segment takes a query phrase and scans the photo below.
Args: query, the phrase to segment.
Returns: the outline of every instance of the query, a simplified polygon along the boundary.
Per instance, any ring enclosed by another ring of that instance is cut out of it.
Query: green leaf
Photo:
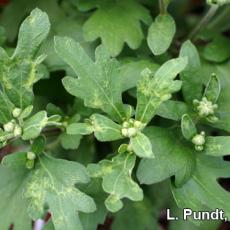
[[[106,219],[106,214],[107,216],[108,212],[104,204],[104,201],[106,197],[106,195],[102,188],[100,179],[96,179],[94,178],[91,182],[82,188],[82,192],[83,191],[94,198],[94,200],[97,206],[97,210],[95,212],[91,213],[80,213],[80,219],[82,223],[83,227],[83,229],[89,230],[93,230],[97,229],[99,224],[103,224]]]
[[[125,60],[122,62],[121,71],[120,70],[122,81],[122,91],[125,91],[132,88],[136,87],[139,80],[140,80],[141,76],[141,71],[146,68],[149,68],[154,74],[159,67],[159,65],[157,64],[152,62],[152,60],[148,59],[138,60],[140,59],[134,60],[132,59],[128,60]]]
[[[111,141],[118,140],[124,138],[121,133],[121,131],[122,127],[105,116],[99,114],[95,114],[90,117],[94,131],[94,134],[96,138],[100,141]]]
[[[80,135],[71,135],[66,133],[62,133],[60,136],[61,144],[64,149],[77,149],[79,147],[82,136]]]
[[[46,111],[40,111],[25,121],[23,125],[23,132],[22,139],[25,140],[33,139],[37,137],[38,137],[42,130],[45,126],[47,123],[47,115]]]
[[[153,77],[151,72],[147,68],[142,74],[142,78],[139,82],[137,89],[137,102],[136,115],[136,119],[144,123],[148,123],[156,113],[160,105],[171,97],[171,94],[177,91],[181,88],[181,81],[173,80],[177,75],[179,73],[186,67],[187,63],[187,58],[175,58],[177,59],[172,59],[163,64],[156,72]]]
[[[1,77],[0,78],[1,86],[11,102],[17,107],[23,109],[32,104],[33,98],[33,93],[32,88],[34,83],[40,79],[44,75],[38,67],[40,63],[44,60],[45,56],[43,55],[36,57],[35,56],[39,47],[43,41],[46,37],[49,31],[50,25],[47,14],[38,9],[34,9],[31,13],[24,21],[21,26],[19,32],[18,42],[14,54],[10,58],[5,52],[3,55],[3,50],[1,50],[1,59],[0,66],[1,64],[0,73]]]
[[[141,5],[137,2],[132,0],[120,1],[115,2],[110,0],[111,1],[93,1],[93,3],[97,9],[84,24],[83,27],[84,34],[87,41],[93,41],[97,39],[97,38],[101,38],[102,43],[106,48],[112,56],[117,56],[121,52],[125,42],[132,49],[137,49],[140,45],[143,38],[144,38],[140,22],[147,24],[152,20],[147,10]],[[89,8],[94,8],[94,5]]]
[[[178,206],[182,208],[190,208],[194,211],[207,210],[215,210],[216,208],[224,210],[224,215],[228,218],[230,218],[230,208],[228,202],[230,198],[230,194],[226,191],[218,184],[217,179],[221,177],[222,178],[226,178],[230,176],[229,166],[229,162],[225,162],[220,158],[218,158],[202,155],[197,158],[196,169],[193,174],[191,179],[185,184],[180,188],[175,188],[172,184],[172,190],[173,194]]]
[[[69,65],[70,65],[78,76],[78,78],[66,77],[63,80],[64,86],[69,93],[84,100],[85,105],[92,108],[101,109],[115,119],[121,121],[125,116],[121,95],[122,90],[121,85],[121,79],[119,73],[119,65],[117,61],[110,58],[108,54],[102,46],[99,46],[96,50],[96,62],[94,63],[88,56],[80,45],[80,44],[69,38],[55,37],[55,47],[56,51],[61,58]]]
[[[201,98],[202,94],[202,85],[200,85],[200,82],[201,74],[199,73],[201,65],[200,60],[199,54],[195,46],[188,40],[188,41],[184,42],[181,48],[180,53],[180,57],[187,57],[188,59],[188,63],[186,68],[180,73],[180,77],[183,82],[182,86],[182,90],[185,101],[191,104],[192,104],[193,100]]]
[[[219,35],[220,36],[216,36],[213,41],[212,41],[207,45],[205,47],[203,51],[203,55],[206,60],[214,62],[222,62],[230,58],[230,39],[227,38]]]
[[[27,159],[27,152],[15,152],[15,153],[7,155],[3,158],[1,164],[6,167],[9,168],[11,168],[16,169],[25,167]]]
[[[197,134],[197,130],[195,125],[191,118],[188,114],[184,114],[182,117],[181,123],[181,127],[182,133],[185,138],[185,139],[190,140]]]
[[[24,110],[23,109],[19,117],[19,119],[25,119],[26,118],[31,114],[33,110],[33,106],[31,105],[27,106]]]
[[[152,150],[152,146],[150,141],[143,133],[139,132],[138,132],[136,136],[131,138],[130,139],[130,145],[131,149],[135,152],[136,155],[142,158],[154,158],[154,154]]]
[[[195,152],[192,147],[186,146],[188,145],[178,138],[180,134],[180,132],[176,130],[172,130],[163,128],[154,127],[150,127],[146,129],[146,136],[150,139],[155,155],[155,159],[142,159],[139,165],[137,172],[137,177],[140,182],[146,184],[151,184],[159,182],[165,179],[174,175],[177,177],[175,182],[178,186],[182,184],[187,181],[190,177],[194,169],[195,165]]]
[[[188,111],[188,107],[184,102],[178,101],[169,100],[164,102],[158,107],[156,114],[164,118],[170,119],[176,121],[180,121],[183,114],[187,113]]]
[[[0,90],[0,103],[1,107],[0,112],[0,124],[4,124],[8,122],[12,119],[12,112],[14,107],[13,105],[5,94]]]
[[[126,153],[116,155],[112,160],[103,160],[96,164],[89,164],[88,167],[89,172],[92,177],[102,177],[103,179],[102,186],[104,191],[110,194],[108,198],[106,199],[105,204],[108,210],[112,212],[115,212],[122,208],[123,205],[121,199],[124,198],[128,198],[134,201],[139,201],[143,199],[143,193],[139,185],[132,180],[131,175],[133,169],[135,165],[136,157],[134,154]]]
[[[124,203],[124,208],[117,213],[115,214],[114,219],[112,226],[112,230],[126,230],[127,226],[131,229],[139,230],[150,229],[156,229],[158,228],[157,224],[157,220],[153,218],[153,211],[152,206],[148,199],[144,199],[143,201],[135,202],[128,201]]]
[[[155,56],[156,55],[160,55],[167,51],[172,41],[176,31],[176,25],[174,20],[169,14],[166,14],[162,15],[158,15],[155,20],[151,25],[148,32],[147,41],[149,47]]]
[[[84,166],[76,162],[72,162],[64,160],[55,159],[46,155],[39,158],[39,165],[30,174],[26,184],[24,196],[29,200],[28,212],[33,219],[37,219],[43,215],[45,211],[44,207],[48,206],[49,209],[52,215],[52,220],[56,230],[69,229],[83,229],[79,219],[77,212],[85,212],[87,213],[94,212],[96,208],[93,199],[76,188],[75,185],[79,183],[88,183],[90,179]]]
[[[41,11],[40,9],[36,8],[31,13],[24,21],[21,25],[19,32],[17,46],[13,55],[14,58],[29,58],[29,59],[33,57],[41,44],[48,34],[50,29],[50,24],[48,16],[46,13]]]
[[[215,157],[221,156],[230,155],[230,137],[228,136],[221,136],[213,137],[209,136],[211,137],[206,137],[205,142],[205,144],[204,153],[211,156],[217,156]]]
[[[70,124],[67,128],[67,134],[74,135],[80,135],[78,134],[84,135],[88,135],[92,133],[93,133],[94,129],[92,125],[87,123],[74,123]]]
[[[218,78],[215,74],[212,74],[208,83],[205,89],[204,96],[210,101],[214,103],[218,100],[220,93],[221,89],[220,84],[220,82]]]
[[[40,136],[34,140],[31,147],[32,152],[38,155],[42,153],[43,152],[45,148],[46,140],[44,136]]]
[[[0,172],[1,176],[0,185],[0,208],[1,212],[0,219],[0,228],[4,230],[9,229],[12,223],[15,229],[32,230],[32,222],[27,213],[27,204],[26,200],[22,196],[27,175],[28,170],[24,169],[10,169],[0,166]]]

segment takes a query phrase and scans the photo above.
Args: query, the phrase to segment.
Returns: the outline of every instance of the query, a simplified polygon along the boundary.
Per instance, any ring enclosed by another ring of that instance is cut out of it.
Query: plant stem
[[[195,37],[200,31],[202,29],[207,25],[210,20],[215,14],[218,8],[218,5],[211,5],[211,6],[208,11],[201,20],[198,24],[189,35],[188,39],[193,40]]]
[[[160,14],[166,14],[167,10],[167,8],[166,10],[167,6],[164,1],[165,0],[159,0],[159,6]]]

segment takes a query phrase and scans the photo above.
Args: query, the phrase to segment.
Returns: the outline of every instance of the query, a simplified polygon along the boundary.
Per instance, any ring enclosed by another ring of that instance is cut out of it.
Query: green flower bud
[[[12,112],[13,117],[17,118],[18,117],[19,117],[22,111],[20,108],[14,108]]]
[[[131,146],[132,145],[128,145],[127,150],[129,152],[133,152],[133,150]]]
[[[27,169],[33,169],[34,168],[34,164],[35,164],[34,160],[27,160],[25,165]]]
[[[210,100],[209,102],[206,97],[203,97],[201,101],[194,100],[193,103],[198,106],[197,107],[198,113],[200,117],[206,117],[210,115],[213,115],[215,111],[214,110],[218,108],[218,105],[217,104],[213,104]]]
[[[7,132],[12,132],[14,130],[15,124],[11,121],[3,125],[4,131]]]
[[[140,128],[144,125],[139,121],[135,120],[137,121],[134,121],[134,127],[139,129]]]
[[[22,133],[22,128],[18,125],[16,125],[13,132],[15,137],[20,136]]]
[[[128,137],[132,137],[136,136],[137,132],[138,132],[136,128],[129,128],[128,131]]]
[[[27,152],[27,159],[30,160],[34,160],[36,157],[35,153],[31,152]]]
[[[196,144],[195,149],[197,151],[201,151],[205,148],[202,146],[197,146]]]
[[[192,139],[192,143],[196,145],[197,146],[201,146],[205,144],[205,133],[203,131],[199,134],[196,134]]]
[[[128,128],[129,126],[129,122],[125,121],[124,121],[122,125],[123,128]]]
[[[121,132],[124,137],[128,137],[128,129],[126,128],[122,128]]]

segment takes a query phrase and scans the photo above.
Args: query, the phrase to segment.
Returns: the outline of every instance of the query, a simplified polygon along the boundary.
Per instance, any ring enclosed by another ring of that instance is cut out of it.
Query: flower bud
[[[33,169],[34,168],[34,164],[35,164],[34,160],[27,160],[25,165],[27,169]]]
[[[200,134],[195,135],[192,139],[192,143],[198,146],[201,146],[205,144],[205,133],[204,132],[200,132],[202,133]]]
[[[12,112],[13,117],[17,118],[18,117],[19,117],[22,111],[20,108],[14,108]]]
[[[128,137],[128,129],[126,128],[122,128],[121,132],[124,137]]]
[[[137,120],[135,121],[134,122],[134,127],[139,129],[140,128],[144,125],[139,121]]]
[[[201,146],[195,145],[195,150],[197,151],[201,151],[205,148],[202,146]]]
[[[15,137],[18,136],[20,136],[22,133],[22,128],[18,125],[16,125],[13,132]]]
[[[214,110],[219,106],[216,104],[214,104],[205,97],[203,97],[201,101],[198,101],[198,102],[194,100],[195,103],[193,104],[197,105],[197,107],[198,113],[200,117],[209,117],[207,116],[212,115],[214,114]]]
[[[30,160],[34,160],[36,157],[35,153],[31,152],[27,152],[27,159]]]
[[[13,122],[11,121],[3,125],[4,131],[7,132],[12,132],[13,131],[15,126]]]
[[[129,126],[129,122],[125,121],[124,121],[122,125],[123,128],[128,128]]]
[[[129,152],[133,152],[133,150],[131,146],[132,145],[128,145],[127,150]]]
[[[137,129],[135,128],[129,128],[128,131],[128,137],[132,137],[136,136],[137,132]]]

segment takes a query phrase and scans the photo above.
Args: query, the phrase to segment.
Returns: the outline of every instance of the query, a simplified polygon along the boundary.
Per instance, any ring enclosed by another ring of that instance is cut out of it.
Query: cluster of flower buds
[[[200,117],[205,118],[209,118],[207,119],[213,122],[215,122],[219,119],[214,115],[216,108],[217,110],[218,106],[217,104],[214,104],[205,97],[203,97],[201,101],[195,99],[193,102],[193,103],[196,107],[197,110]]]
[[[16,119],[20,116],[21,112],[21,109],[17,108],[14,108],[12,112],[13,117],[15,118],[3,125],[3,130],[1,130],[1,133],[4,133],[4,135],[0,135],[0,142],[6,143],[5,142],[8,140],[12,138],[20,136],[22,133],[22,129],[20,125],[18,123]]]
[[[133,137],[137,135],[137,133],[145,127],[145,123],[144,125],[142,122],[135,120],[131,118],[131,119],[127,120],[129,121],[124,121],[122,125],[122,129],[121,132],[124,137]]]
[[[205,133],[203,130],[200,134],[196,134],[192,139],[192,143],[195,145],[195,149],[198,151],[202,151],[204,149],[205,139]]]

